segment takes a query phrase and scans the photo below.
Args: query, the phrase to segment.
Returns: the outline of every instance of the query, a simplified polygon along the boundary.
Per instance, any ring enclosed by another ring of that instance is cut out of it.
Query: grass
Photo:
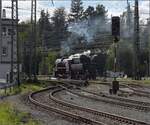
[[[7,102],[2,102],[1,100],[0,105],[0,125],[41,125],[38,122],[32,119],[29,113],[21,112],[17,110],[16,110],[15,106],[14,106],[11,104]],[[4,90],[0,90],[0,96],[6,96],[20,94],[24,94],[35,91],[40,90],[49,85],[50,84],[49,82],[47,83],[43,82],[45,83],[39,82],[41,83],[25,83],[21,84],[19,88],[17,86],[11,89],[11,92],[10,89],[7,89],[6,94]]]
[[[137,84],[141,84],[150,85],[150,78],[148,79],[137,80],[133,80],[130,78],[117,78],[117,82],[118,81],[125,83]],[[89,82],[94,83],[99,83],[104,81],[100,80],[92,81],[92,80]],[[107,81],[110,82],[112,81]],[[113,79],[112,78],[112,80],[113,80]]]
[[[4,89],[0,90],[0,96],[9,96],[18,94],[22,94],[30,92],[39,90],[43,88],[44,87],[42,87],[37,84],[38,85],[34,84],[28,84],[30,83],[26,84],[22,84],[19,88],[17,87],[15,87],[11,88],[11,91],[9,87],[8,89],[7,87],[6,94]]]
[[[26,93],[30,92],[37,91],[44,88],[45,87],[43,83],[43,85],[40,83],[24,83],[23,85],[22,83],[19,89],[20,92],[22,93]]]
[[[0,125],[39,125],[38,121],[33,120],[30,115],[29,113],[21,112],[17,111],[12,105],[6,102],[2,102],[1,104],[0,102]]]
[[[119,81],[124,82],[128,82],[134,84],[134,83],[137,84],[150,84],[150,79],[145,79],[139,80],[125,79],[118,79]]]
[[[35,91],[42,89],[47,86],[47,84],[41,83],[25,83],[21,84],[19,88],[17,86],[10,89],[12,90],[10,91],[9,87],[6,91],[6,94],[5,91],[4,89],[2,89],[0,91],[0,96],[7,96],[19,94],[22,94]]]

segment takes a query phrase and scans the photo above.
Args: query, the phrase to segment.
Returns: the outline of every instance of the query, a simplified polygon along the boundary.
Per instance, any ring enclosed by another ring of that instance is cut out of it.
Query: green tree
[[[67,29],[66,14],[65,9],[62,7],[57,9],[54,11],[54,14],[52,18],[51,17],[52,21],[53,29],[51,40],[51,43],[54,48],[59,48],[59,50],[61,46],[61,42],[66,40],[68,32]]]
[[[114,48],[113,44],[112,47],[111,45],[107,52],[106,66],[106,70],[112,70],[113,72],[114,62],[114,50],[113,46]]]
[[[106,20],[107,16],[107,12],[108,12],[105,7],[106,6],[98,4],[96,7],[96,9],[92,6],[88,6],[88,8],[84,11],[83,16],[83,17],[87,19],[91,19],[100,18],[100,20]]]
[[[129,76],[132,76],[133,72],[133,49],[132,44],[127,41],[123,41],[121,40],[118,45],[117,50],[117,71],[119,72],[123,72]],[[107,61],[106,66],[107,64],[107,70],[115,71],[114,70],[114,45],[112,45],[109,49],[107,55]]]
[[[105,19],[107,16],[107,12],[108,12],[105,7],[104,5],[99,5],[99,3],[96,7],[96,11],[95,12],[96,16],[99,16]]]
[[[119,69],[117,70],[125,72],[125,74],[129,75],[127,76],[132,76],[133,74],[133,63],[134,57],[133,53],[134,55],[133,50],[133,45],[128,41],[122,40],[119,42],[119,46],[117,50],[118,66]]]
[[[120,67],[118,67],[120,71],[122,71],[129,76],[132,76],[133,72],[133,55],[132,50],[131,50],[128,48],[125,49],[121,51],[119,51],[118,61],[119,65],[118,66]]]
[[[95,13],[94,7],[90,6],[88,6],[88,8],[84,11],[83,15],[84,13],[84,18],[88,19],[93,17]]]
[[[105,35],[108,36],[110,36],[110,25],[108,24],[107,17],[107,11],[105,7],[106,6],[101,5],[97,5],[96,8],[95,12],[94,12],[92,17],[89,22],[91,23],[89,24],[94,24],[90,27],[94,27],[90,29],[94,29],[94,38],[93,38],[96,42],[105,41],[105,42],[113,40],[110,38],[112,37],[106,37],[105,40],[103,39]]]
[[[40,64],[40,74],[44,75],[48,75],[53,73],[53,69],[55,64],[55,60],[57,59],[58,54],[55,52],[50,52],[46,55],[43,55],[43,58],[41,63]]]
[[[45,13],[43,9],[41,12],[40,20],[39,18],[38,24],[39,30],[38,29],[40,40],[42,42],[40,42],[42,45],[42,47],[47,48],[51,48],[51,46],[49,45],[51,37],[52,29],[52,27],[50,21],[49,22],[50,17],[48,12]]]
[[[71,5],[71,12],[69,16],[70,17],[70,21],[78,21],[82,19],[84,8],[83,10],[83,5],[82,0],[72,0]]]
[[[23,22],[19,23],[19,42],[20,48],[19,46],[20,50],[20,54],[19,52],[20,56],[20,60],[22,64],[22,68],[23,72],[25,72],[28,76],[29,74],[29,63],[30,65],[29,61],[30,57],[29,55],[30,55],[29,51],[30,43],[30,36],[31,38],[30,34],[31,30],[31,25],[30,21],[25,21],[27,22]]]

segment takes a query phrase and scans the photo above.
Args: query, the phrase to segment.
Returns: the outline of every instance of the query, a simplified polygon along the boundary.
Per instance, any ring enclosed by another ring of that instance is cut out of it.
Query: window
[[[11,41],[8,41],[7,44],[11,44]]]
[[[12,30],[10,29],[8,29],[8,35],[11,35]]]
[[[2,35],[6,36],[6,27],[3,27],[2,30]]]
[[[6,56],[7,52],[7,48],[6,47],[2,47],[2,55],[5,56]]]
[[[12,29],[8,29],[8,35],[11,35],[12,33]],[[13,35],[15,35],[15,30],[13,30]]]
[[[11,35],[12,33],[12,29],[8,29],[8,35]],[[17,31],[13,30],[13,35],[17,34],[15,32]]]

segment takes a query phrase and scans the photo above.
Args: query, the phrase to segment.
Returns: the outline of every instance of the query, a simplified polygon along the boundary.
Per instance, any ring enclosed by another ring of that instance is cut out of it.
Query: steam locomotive
[[[60,78],[78,79],[85,80],[90,79],[94,79],[92,80],[96,79],[96,66],[94,62],[93,63],[93,59],[92,57],[94,56],[90,56],[90,51],[88,51],[86,52],[72,55],[67,58],[57,59],[55,63],[55,72],[54,70],[55,77]]]

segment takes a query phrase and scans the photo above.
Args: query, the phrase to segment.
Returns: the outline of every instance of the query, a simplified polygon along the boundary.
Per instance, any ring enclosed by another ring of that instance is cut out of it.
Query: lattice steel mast
[[[135,55],[134,64],[134,73],[135,79],[140,80],[141,79],[140,72],[140,45],[139,30],[139,9],[138,0],[135,0],[135,4],[134,15],[134,57]]]
[[[131,22],[132,19],[130,18],[132,18],[131,15],[132,12],[131,11],[130,4],[128,0],[127,1],[127,24],[128,30],[127,28],[128,31],[127,32],[131,35],[132,32],[131,31],[132,28],[130,27],[132,27]]]
[[[18,54],[18,49],[17,47],[17,52],[14,52],[14,47],[15,43],[14,42],[15,40],[18,48],[18,0],[11,0],[11,17],[12,21],[11,19],[12,24],[11,22],[12,27],[11,34],[11,68],[10,77],[10,81],[11,83],[14,82],[14,70],[18,71],[17,72],[17,81],[19,81],[19,77],[18,77],[19,75],[19,71],[17,70],[19,70],[18,66],[19,64],[16,65],[15,63],[18,62],[17,56],[19,53]]]
[[[2,15],[1,17],[2,13],[2,0],[0,0],[0,48],[1,46],[2,48],[1,44],[2,46],[2,17],[1,19]],[[0,49],[0,62],[1,60],[1,56],[2,52],[1,48]]]
[[[18,0],[16,0],[16,43],[17,47],[16,45],[17,49],[17,82],[19,87],[20,85],[20,55],[19,52],[20,54],[19,47],[19,40],[18,27],[18,20],[19,22],[18,15]]]
[[[148,71],[147,75],[149,78],[150,74],[150,48],[149,50],[150,46],[150,42],[148,42],[148,53],[147,51],[148,55],[148,62],[147,60],[148,64]],[[150,25],[150,0],[149,1],[149,19],[148,22],[149,20],[148,24]],[[150,33],[150,28],[149,30],[149,35]],[[149,27],[150,27],[150,26],[149,25]],[[149,39],[148,38],[148,40],[149,40]]]
[[[30,69],[31,75],[33,73],[33,74],[34,78],[34,80],[38,79],[36,77],[36,71],[37,63],[36,59],[37,61],[36,56],[36,39],[37,35],[36,22],[36,13],[37,1],[35,0],[31,0],[31,46],[34,48],[30,48],[34,50],[32,51],[31,49],[31,54],[32,56],[30,57],[33,57],[33,61],[32,63],[32,58],[31,61],[31,66],[33,63],[33,72],[32,72],[32,69]],[[29,67],[32,68],[32,66]]]

